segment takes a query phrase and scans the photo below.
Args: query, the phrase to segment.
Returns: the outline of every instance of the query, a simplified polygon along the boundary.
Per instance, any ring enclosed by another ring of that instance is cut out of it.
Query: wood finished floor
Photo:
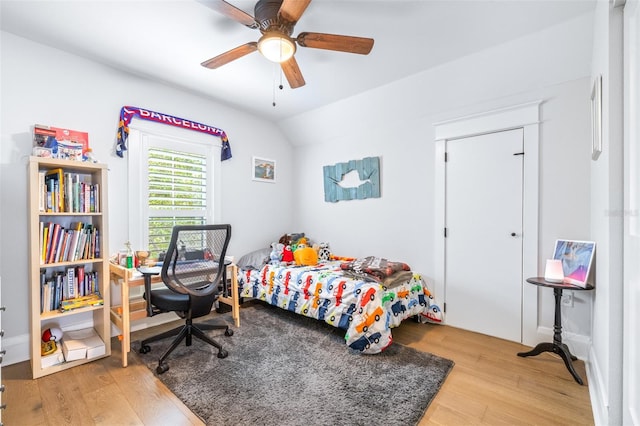
[[[519,344],[446,326],[419,324],[408,320],[393,332],[394,341],[453,360],[456,364],[419,425],[590,425],[594,424],[587,385],[581,386],[574,381],[559,357],[549,354],[526,358],[517,357],[516,353],[528,348]],[[114,338],[111,357],[35,380],[31,379],[30,365],[27,361],[2,368],[2,380],[6,387],[3,402],[8,405],[2,416],[4,425],[173,425],[202,425],[202,421],[187,408],[144,366],[138,362],[136,356],[130,356],[128,368],[121,368],[120,343]],[[133,333],[132,341],[160,331],[156,328]],[[586,384],[585,366],[581,360],[574,365]]]

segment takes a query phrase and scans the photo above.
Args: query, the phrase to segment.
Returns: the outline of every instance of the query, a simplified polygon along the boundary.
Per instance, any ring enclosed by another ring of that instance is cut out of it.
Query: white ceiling
[[[317,108],[408,76],[452,60],[562,22],[593,10],[596,0],[430,0],[414,1],[402,0],[352,1],[314,0],[295,27],[294,36],[303,31],[332,33],[375,38],[373,51],[367,56],[300,47],[295,55],[306,82],[305,86],[292,91],[276,66],[255,52],[215,70],[206,69],[199,64],[203,61],[249,41],[257,41],[260,34],[218,13],[197,0],[123,1],[73,0],[0,0],[1,30],[100,62],[117,68],[192,91],[275,121]],[[254,1],[227,0],[232,4],[253,16]],[[281,78],[285,89],[278,90]],[[275,94],[276,107],[272,106]]]

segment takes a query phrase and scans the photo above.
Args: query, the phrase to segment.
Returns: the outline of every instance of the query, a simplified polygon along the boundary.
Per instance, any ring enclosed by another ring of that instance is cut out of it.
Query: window
[[[149,147],[147,151],[147,168],[148,174],[147,201],[148,217],[147,242],[149,251],[156,253],[163,251],[169,244],[173,226],[181,225],[203,224],[207,222],[207,160],[205,156],[195,153]]]
[[[214,196],[221,194],[215,188],[219,183],[219,158],[220,142],[211,136],[188,131],[154,123],[145,123],[144,127],[131,128],[128,145],[129,177],[129,239],[135,249],[150,250],[150,257],[157,257],[167,249],[172,233],[172,228],[176,225],[214,223],[219,216],[216,212],[220,210]]]

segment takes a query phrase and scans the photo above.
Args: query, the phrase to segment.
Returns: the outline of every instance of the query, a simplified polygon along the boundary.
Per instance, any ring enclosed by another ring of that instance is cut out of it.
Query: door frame
[[[435,226],[434,235],[441,237],[434,243],[434,286],[437,294],[446,305],[445,243],[444,230],[446,221],[445,200],[446,193],[445,158],[446,141],[450,140],[507,130],[522,128],[524,140],[523,197],[522,260],[523,258],[521,283],[522,289],[522,344],[533,346],[539,341],[538,326],[538,286],[525,285],[526,278],[538,276],[538,242],[539,190],[539,113],[541,100],[527,103],[445,121],[434,123],[435,137],[435,180],[434,184],[435,200]],[[444,316],[446,324],[446,311]]]
[[[640,80],[637,76],[640,69],[640,46],[637,42],[640,38],[640,2],[636,0],[625,2],[623,14],[624,41],[623,46],[624,66],[623,70],[624,78],[624,224],[623,248],[624,256],[623,281],[623,340],[622,349],[623,353],[622,374],[623,379],[622,398],[622,424],[640,424],[640,405],[637,400],[640,395],[640,367],[638,367],[637,356],[640,352],[640,339],[633,324],[637,324],[640,319],[640,303],[637,294],[637,289],[640,278],[640,269],[637,265],[637,255],[640,251],[640,218],[638,214],[640,203],[638,192],[640,188],[640,149],[637,144],[640,134],[640,126],[636,119],[640,110]]]

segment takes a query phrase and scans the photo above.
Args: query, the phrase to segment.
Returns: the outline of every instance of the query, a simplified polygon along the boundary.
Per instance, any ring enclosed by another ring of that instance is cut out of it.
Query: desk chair
[[[176,336],[172,343],[160,358],[156,370],[159,375],[170,369],[165,360],[182,341],[186,339],[186,346],[192,346],[192,337],[196,337],[218,349],[218,358],[228,357],[228,352],[217,342],[206,335],[203,330],[223,329],[225,336],[233,336],[233,331],[226,325],[194,324],[193,319],[207,315],[211,312],[213,304],[217,300],[225,267],[224,262],[226,252],[231,236],[231,225],[187,225],[173,227],[171,240],[160,270],[161,278],[167,288],[151,289],[151,275],[159,273],[155,271],[141,271],[145,277],[145,298],[147,306],[147,315],[152,316],[160,313],[173,312],[185,320],[185,325],[141,341],[140,353],[144,354],[150,351],[149,343],[170,337]]]

